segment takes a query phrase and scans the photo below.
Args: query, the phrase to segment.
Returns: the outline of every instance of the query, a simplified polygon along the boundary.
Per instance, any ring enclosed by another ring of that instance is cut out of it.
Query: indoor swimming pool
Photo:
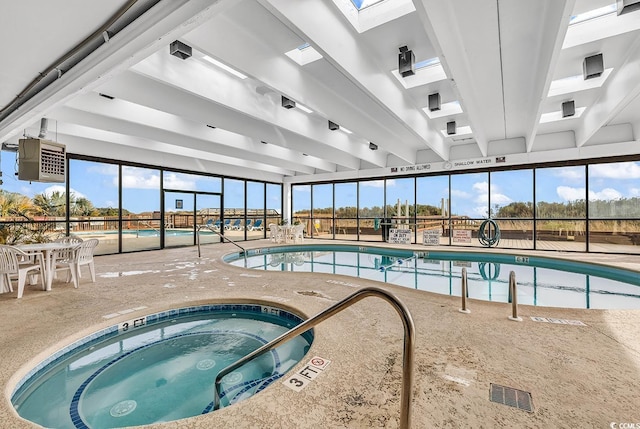
[[[11,401],[20,416],[42,426],[61,429],[91,428],[100,429],[134,426],[175,420],[212,412],[215,378],[221,370],[302,322],[299,316],[279,308],[256,304],[218,304],[176,309],[128,321],[91,335],[65,348],[38,365],[16,385]],[[282,376],[306,354],[314,338],[310,331],[260,356],[222,378],[221,406],[230,405],[257,393]]]
[[[456,296],[461,296],[461,284],[462,270],[466,268],[468,280],[468,298],[509,303],[509,276],[511,271],[515,272],[517,285],[517,297],[520,304],[542,306],[572,308],[613,309],[640,309],[640,275],[636,272],[607,266],[547,257],[467,252],[433,251],[418,251],[367,246],[339,245],[307,245],[303,246],[287,246],[247,250],[246,256],[238,252],[229,255],[224,259],[234,265],[260,270],[302,272],[316,272],[338,274],[378,281],[425,291]]]

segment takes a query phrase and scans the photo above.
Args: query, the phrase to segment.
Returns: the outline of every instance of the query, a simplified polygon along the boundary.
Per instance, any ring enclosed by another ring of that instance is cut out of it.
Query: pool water
[[[286,246],[248,250],[246,258],[237,253],[229,255],[225,260],[235,265],[259,270],[302,272],[317,272],[339,274],[394,284],[420,290],[455,296],[461,296],[462,269],[466,267],[468,282],[468,298],[509,303],[509,277],[511,270],[516,274],[518,304],[571,308],[625,309],[640,309],[640,274],[626,270],[551,258],[479,253],[438,251],[416,252],[409,250],[342,245],[314,245],[309,246]]]
[[[191,308],[181,314],[176,310],[143,319],[102,332],[97,338],[88,337],[38,369],[33,376],[26,376],[12,396],[12,403],[22,417],[45,427],[104,429],[149,424],[180,419],[210,412],[213,404],[214,382],[219,371],[303,321],[299,317],[283,310],[261,305],[217,305]],[[234,403],[255,394],[280,377],[303,358],[312,341],[312,334],[308,332],[253,360],[222,379],[221,407]]]

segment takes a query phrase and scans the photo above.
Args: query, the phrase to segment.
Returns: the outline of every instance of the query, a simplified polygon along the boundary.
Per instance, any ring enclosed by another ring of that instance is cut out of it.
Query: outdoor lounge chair
[[[257,219],[250,228],[251,231],[255,231],[260,230],[260,231],[264,230],[263,225],[262,226],[263,220],[261,219]]]
[[[233,224],[232,224],[230,229],[235,230],[240,230],[241,228],[241,219],[236,219]]]

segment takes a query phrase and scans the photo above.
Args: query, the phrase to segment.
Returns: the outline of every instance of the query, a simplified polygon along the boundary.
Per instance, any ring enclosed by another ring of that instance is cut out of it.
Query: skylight
[[[445,103],[441,104],[440,110],[432,111],[427,107],[423,108],[423,110],[431,120],[432,119],[459,114],[463,112],[463,110],[458,101],[451,101],[453,102]]]
[[[446,74],[438,57],[431,58],[414,63],[415,74],[410,76],[402,77],[397,69],[392,71],[392,73],[406,89],[439,81],[447,78]]]
[[[613,13],[617,13],[617,7],[616,3],[614,3],[603,7],[592,10],[576,15],[570,17],[569,25],[574,25],[586,21],[604,16]]]
[[[563,117],[562,115],[562,111],[557,111],[545,113],[542,114],[539,122],[540,124],[559,121],[563,120],[567,120],[579,118],[583,113],[587,107],[576,107],[575,110],[575,114],[571,116]]]
[[[436,65],[439,65],[440,63],[439,57],[435,57],[430,59],[420,61],[415,63],[414,67],[416,70]]]
[[[462,126],[456,128],[456,133],[454,134],[448,134],[446,129],[440,130],[443,136],[446,137],[451,137],[451,138],[465,135],[469,135],[472,134],[472,130],[470,126]]]
[[[552,81],[549,88],[548,97],[550,97],[601,87],[612,72],[613,68],[606,68],[600,77],[585,80],[582,74],[559,79]]]
[[[316,51],[309,43],[305,43],[285,53],[288,57],[298,64],[302,66],[323,58],[321,54]]]
[[[359,10],[361,10],[373,5],[381,2],[385,0],[351,0],[355,7]]]
[[[361,33],[415,11],[415,7],[412,0],[333,0],[333,2],[357,32]]]

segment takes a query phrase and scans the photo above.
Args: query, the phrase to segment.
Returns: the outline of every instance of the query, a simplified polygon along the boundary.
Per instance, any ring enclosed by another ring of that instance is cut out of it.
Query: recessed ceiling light
[[[313,113],[313,111],[307,107],[299,103],[297,103],[296,107],[297,107],[301,110],[309,114]]]
[[[202,58],[202,59],[232,74],[241,79],[245,79],[248,77],[247,76],[236,70],[206,55],[205,54]]]

